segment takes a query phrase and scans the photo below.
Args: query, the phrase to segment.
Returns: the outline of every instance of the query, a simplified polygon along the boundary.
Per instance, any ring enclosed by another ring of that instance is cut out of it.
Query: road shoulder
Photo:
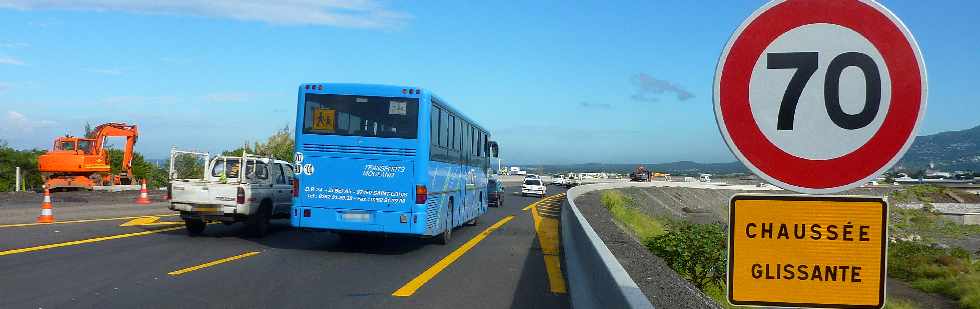
[[[601,204],[599,197],[600,191],[594,191],[582,195],[575,200],[576,205],[592,227],[621,264],[655,307],[664,308],[719,308],[714,303],[670,268],[663,260],[649,252],[643,245],[636,241],[617,226],[608,212]]]

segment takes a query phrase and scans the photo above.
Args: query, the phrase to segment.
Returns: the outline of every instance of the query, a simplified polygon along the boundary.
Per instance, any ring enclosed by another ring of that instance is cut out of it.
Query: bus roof
[[[372,84],[352,83],[304,83],[299,86],[300,93],[332,93],[344,95],[367,95],[397,97],[411,97],[424,98],[429,97],[439,102],[441,106],[447,109],[479,129],[489,134],[491,132],[459,110],[447,101],[436,95],[430,91],[420,87],[399,85]],[[421,96],[417,95],[404,94],[402,91],[407,89],[421,90]],[[324,90],[319,90],[317,86],[323,86]],[[307,86],[314,89],[308,89]]]

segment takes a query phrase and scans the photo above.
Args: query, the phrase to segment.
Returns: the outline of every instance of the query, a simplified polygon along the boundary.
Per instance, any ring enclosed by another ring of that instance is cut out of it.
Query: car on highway
[[[499,207],[503,206],[504,202],[504,188],[501,182],[495,179],[490,179],[488,182],[488,206]]]
[[[566,181],[566,179],[564,175],[558,174],[556,174],[551,177],[551,182],[548,184],[558,186],[560,187],[565,185]]]
[[[535,174],[528,174],[524,177],[525,181],[527,179],[539,179],[540,181],[541,177],[539,175]]]
[[[168,188],[170,199],[169,209],[179,212],[190,236],[202,234],[208,222],[221,222],[227,224],[245,221],[249,235],[259,237],[264,236],[269,231],[269,220],[273,218],[288,218],[291,212],[293,191],[295,183],[293,165],[285,161],[243,154],[242,156],[220,156],[210,159],[208,154],[171,150],[171,162],[181,162],[174,159],[179,155],[203,156],[206,164],[203,168],[204,172],[191,173],[202,178],[193,177],[177,171],[175,164],[171,164],[170,171],[171,179]],[[242,168],[244,162],[244,173]]]
[[[521,189],[521,196],[536,195],[542,197],[546,196],[546,187],[540,179],[525,179]]]

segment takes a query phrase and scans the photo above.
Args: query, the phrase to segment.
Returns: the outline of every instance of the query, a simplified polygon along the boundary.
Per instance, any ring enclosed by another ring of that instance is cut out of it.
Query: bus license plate
[[[342,217],[344,221],[361,222],[366,222],[370,221],[370,214],[368,213],[343,213]]]

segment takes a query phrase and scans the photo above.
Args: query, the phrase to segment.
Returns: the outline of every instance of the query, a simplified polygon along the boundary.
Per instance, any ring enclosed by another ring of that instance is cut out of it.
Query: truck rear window
[[[321,94],[306,94],[304,111],[303,134],[310,134],[356,136],[416,139],[418,130],[418,99],[413,98]]]
[[[229,159],[225,160],[221,159],[214,160],[211,173],[213,177],[222,177],[222,175],[227,178],[238,178],[240,170],[240,159]],[[249,179],[268,179],[269,174],[266,164],[258,162],[256,166],[256,161],[251,160],[247,160],[245,177]]]

